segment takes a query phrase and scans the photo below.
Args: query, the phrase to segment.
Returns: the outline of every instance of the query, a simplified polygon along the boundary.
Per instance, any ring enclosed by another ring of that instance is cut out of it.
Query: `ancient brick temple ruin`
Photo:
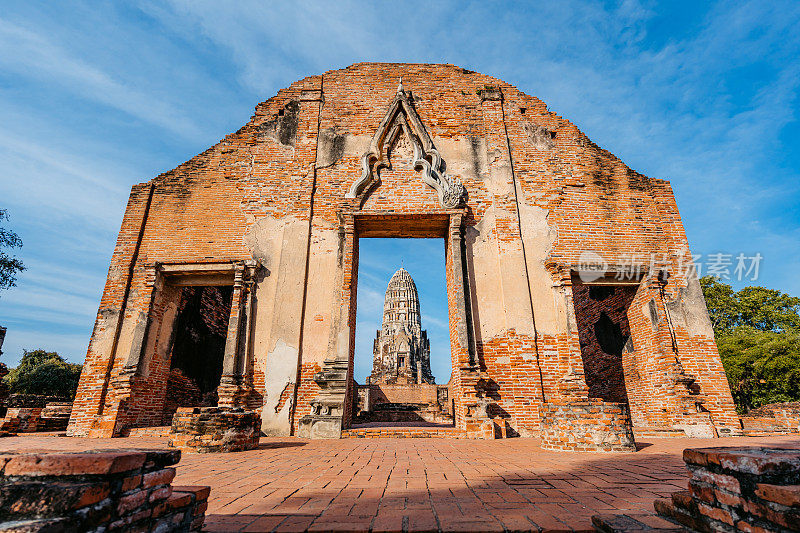
[[[448,385],[437,386],[430,367],[430,344],[426,331],[422,330],[420,302],[416,286],[409,272],[402,267],[391,277],[385,294],[383,318],[381,328],[377,331],[373,349],[373,369],[364,386],[356,384],[355,413],[354,421],[358,423],[391,422],[427,422],[453,424]]]
[[[178,407],[241,407],[259,411],[264,434],[336,437],[348,432],[355,414],[353,368],[359,240],[366,237],[439,238],[444,241],[452,365],[449,389],[456,431],[465,437],[536,436],[546,427],[550,446],[558,449],[562,431],[581,433],[562,440],[610,449],[630,447],[630,434],[714,435],[735,432],[739,426],[698,281],[689,275],[690,250],[669,182],[644,176],[592,142],[572,123],[548,110],[545,103],[500,80],[451,65],[365,63],[301,79],[258,106],[246,125],[179,167],[133,187],[111,263],[68,430],[70,435],[120,436],[136,428],[166,425]],[[552,417],[566,417],[575,422],[567,427]]]
[[[433,384],[434,380],[430,366],[430,345],[426,331],[422,330],[419,298],[414,281],[406,269],[401,268],[392,276],[386,291],[382,327],[377,332],[373,352],[373,370],[367,381],[371,384],[401,384],[422,383]]]

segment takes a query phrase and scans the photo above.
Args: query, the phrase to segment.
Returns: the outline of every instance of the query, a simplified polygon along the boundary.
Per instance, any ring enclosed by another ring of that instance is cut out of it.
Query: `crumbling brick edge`
[[[800,531],[800,449],[791,449],[756,447],[728,447],[684,449],[683,456],[691,475],[688,490],[674,492],[669,499],[656,500],[653,505],[658,515],[599,515],[591,517],[595,529],[607,533],[616,533],[648,530],[664,532],[686,530],[696,532],[721,531],[782,532]]]
[[[102,450],[73,453],[0,453],[0,530],[49,531],[84,531],[127,530],[167,532],[200,531],[203,525],[210,490],[209,486],[171,486],[176,471],[173,466],[180,461],[180,450],[135,450]]]

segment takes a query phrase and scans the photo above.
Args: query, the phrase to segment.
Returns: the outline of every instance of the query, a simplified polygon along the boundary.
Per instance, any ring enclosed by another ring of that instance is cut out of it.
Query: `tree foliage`
[[[744,326],[760,331],[784,332],[800,328],[800,297],[793,297],[776,290],[751,286],[736,292],[728,285],[711,276],[704,276],[700,281],[716,336],[731,334],[737,327]]]
[[[6,209],[0,209],[0,289],[7,289],[16,285],[16,275],[25,269],[23,263],[18,259],[9,255],[2,250],[4,248],[22,248],[22,241],[18,235],[13,231],[2,227],[2,222],[10,219]]]
[[[71,399],[75,396],[82,365],[69,363],[56,352],[48,352],[40,349],[29,351],[24,349],[24,354],[18,366],[10,371],[4,379],[7,383],[11,393],[47,395],[67,397]]]
[[[700,279],[721,357],[736,405],[743,412],[767,403],[796,401],[800,400],[800,298],[762,287],[747,287],[735,292],[730,286],[709,275]]]

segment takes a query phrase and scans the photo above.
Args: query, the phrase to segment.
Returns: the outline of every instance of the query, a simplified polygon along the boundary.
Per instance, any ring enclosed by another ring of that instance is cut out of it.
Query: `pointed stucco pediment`
[[[443,161],[412,104],[408,93],[404,90],[401,80],[397,93],[372,139],[368,151],[361,157],[362,167],[361,176],[352,185],[345,197],[364,199],[369,192],[380,183],[379,173],[381,169],[389,166],[389,151],[400,135],[404,135],[412,145],[414,150],[413,165],[415,170],[422,171],[422,180],[437,192],[439,203],[444,208],[455,208],[460,206],[464,199],[465,190],[458,177],[445,174]]]

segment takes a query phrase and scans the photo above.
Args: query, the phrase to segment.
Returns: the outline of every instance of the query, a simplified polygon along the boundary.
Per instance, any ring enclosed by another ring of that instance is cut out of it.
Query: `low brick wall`
[[[199,531],[202,527],[210,489],[206,487],[172,487],[171,482],[175,475],[174,465],[180,460],[180,450],[116,450],[73,453],[7,453],[0,456],[0,532],[9,530],[30,532],[61,531],[99,531],[115,530],[152,532],[185,531]]]
[[[461,439],[466,438],[466,432],[462,429],[451,427],[447,428],[425,427],[376,427],[372,428],[353,428],[342,430],[341,438],[446,438]]]
[[[752,411],[739,418],[745,435],[752,436],[760,436],[793,433],[800,433],[800,403],[795,402],[768,404]]]
[[[192,452],[206,453],[243,451],[257,448],[260,437],[261,419],[257,412],[245,410],[213,407],[178,408],[174,416],[169,436],[169,446]]]
[[[68,424],[72,406],[72,402],[49,402],[44,408],[36,407],[11,407],[6,410],[5,416],[0,423],[0,431],[6,431],[12,433],[29,433],[39,431],[65,431]]]
[[[712,531],[732,532],[739,531],[758,533],[800,531],[800,450],[754,447],[685,449],[683,456],[691,474],[688,491],[674,492],[670,500],[655,500],[654,507],[659,516],[602,515],[593,517],[593,524],[597,530],[609,533],[642,531],[647,530],[672,532],[678,529],[704,533]]]
[[[8,408],[5,417],[0,424],[0,430],[15,433],[19,432],[28,433],[37,431],[42,410],[42,408]]]
[[[149,427],[129,428],[127,437],[169,437],[171,429],[171,426],[147,426]]]
[[[626,404],[600,401],[592,399],[587,401],[543,403],[540,407],[541,447],[549,450],[578,451],[629,452],[636,451],[629,409]]]

